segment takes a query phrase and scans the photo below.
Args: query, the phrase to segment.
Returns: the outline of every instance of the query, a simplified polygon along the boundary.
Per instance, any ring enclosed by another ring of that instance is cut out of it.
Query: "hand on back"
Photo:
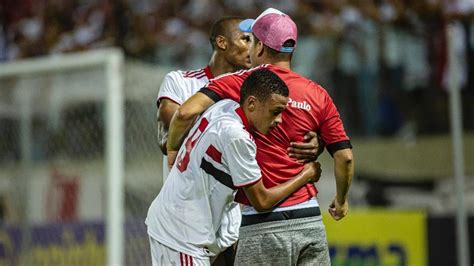
[[[305,142],[293,142],[289,144],[292,145],[288,148],[289,156],[296,159],[301,163],[307,163],[312,161],[316,161],[320,154],[324,151],[325,145],[321,138],[320,138],[316,132],[310,131],[304,136]]]

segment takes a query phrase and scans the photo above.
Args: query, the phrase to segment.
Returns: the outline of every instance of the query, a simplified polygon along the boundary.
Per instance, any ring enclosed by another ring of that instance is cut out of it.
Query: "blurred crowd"
[[[443,108],[444,100],[439,100],[435,93],[423,94],[425,90],[442,91],[447,89],[447,55],[448,39],[445,31],[450,24],[453,28],[451,39],[461,66],[461,82],[466,91],[473,91],[474,17],[474,0],[299,0],[293,1],[273,0],[98,0],[0,0],[0,61],[110,46],[120,46],[127,56],[158,64],[189,68],[200,67],[207,63],[211,50],[208,39],[208,32],[213,22],[223,16],[230,15],[245,17],[254,17],[267,7],[275,7],[292,16],[299,27],[298,47],[295,53],[294,66],[296,71],[321,83],[333,96],[350,131],[355,134],[371,135],[378,134],[393,134],[408,126],[408,132],[415,130],[429,132],[446,129],[447,118],[433,118],[433,108]],[[411,113],[409,105],[426,102],[429,112],[424,114],[419,112]],[[472,108],[465,110],[470,118],[474,117]]]

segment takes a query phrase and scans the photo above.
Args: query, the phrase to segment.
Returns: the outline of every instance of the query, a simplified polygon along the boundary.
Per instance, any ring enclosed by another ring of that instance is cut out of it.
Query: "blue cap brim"
[[[255,20],[253,19],[246,19],[239,23],[239,27],[240,31],[250,33],[252,32],[252,26]]]

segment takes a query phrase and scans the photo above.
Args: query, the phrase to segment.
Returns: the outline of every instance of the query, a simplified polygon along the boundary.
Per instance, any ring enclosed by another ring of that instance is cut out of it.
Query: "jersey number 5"
[[[191,151],[194,147],[197,142],[197,141],[208,125],[209,123],[207,119],[206,118],[202,118],[200,123],[198,127],[187,139],[185,143],[185,150],[181,152],[182,153],[178,155],[177,162],[177,167],[180,172],[184,172],[187,168],[190,160],[190,153]]]

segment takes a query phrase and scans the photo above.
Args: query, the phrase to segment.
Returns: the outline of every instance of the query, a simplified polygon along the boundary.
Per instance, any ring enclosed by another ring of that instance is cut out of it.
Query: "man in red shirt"
[[[288,156],[287,150],[292,142],[301,142],[305,133],[309,131],[316,131],[326,144],[326,148],[334,158],[334,169],[336,181],[336,195],[328,210],[334,220],[340,220],[347,214],[348,208],[347,196],[354,170],[351,142],[345,132],[338,112],[331,98],[322,87],[290,70],[291,57],[296,46],[297,32],[296,26],[289,16],[275,9],[268,9],[255,20],[246,20],[240,23],[240,30],[252,33],[253,40],[249,52],[252,65],[256,67],[246,71],[240,71],[211,80],[208,85],[186,101],[175,114],[171,122],[167,147],[170,162],[173,162],[184,135],[197,116],[213,103],[226,97],[238,101],[240,88],[245,78],[256,69],[266,68],[277,74],[287,85],[290,90],[288,107],[282,114],[282,123],[265,136],[261,134],[254,134],[258,150],[257,159],[262,171],[262,179],[266,187],[271,187],[286,181],[282,176],[293,176],[303,169],[303,164]],[[248,200],[243,193],[237,193],[236,200],[244,205],[236,260],[236,264],[252,265],[256,264],[289,265],[297,263],[313,265],[330,265],[327,240],[316,195],[318,190],[312,185],[307,185],[294,193],[269,213],[260,213],[251,207]]]

